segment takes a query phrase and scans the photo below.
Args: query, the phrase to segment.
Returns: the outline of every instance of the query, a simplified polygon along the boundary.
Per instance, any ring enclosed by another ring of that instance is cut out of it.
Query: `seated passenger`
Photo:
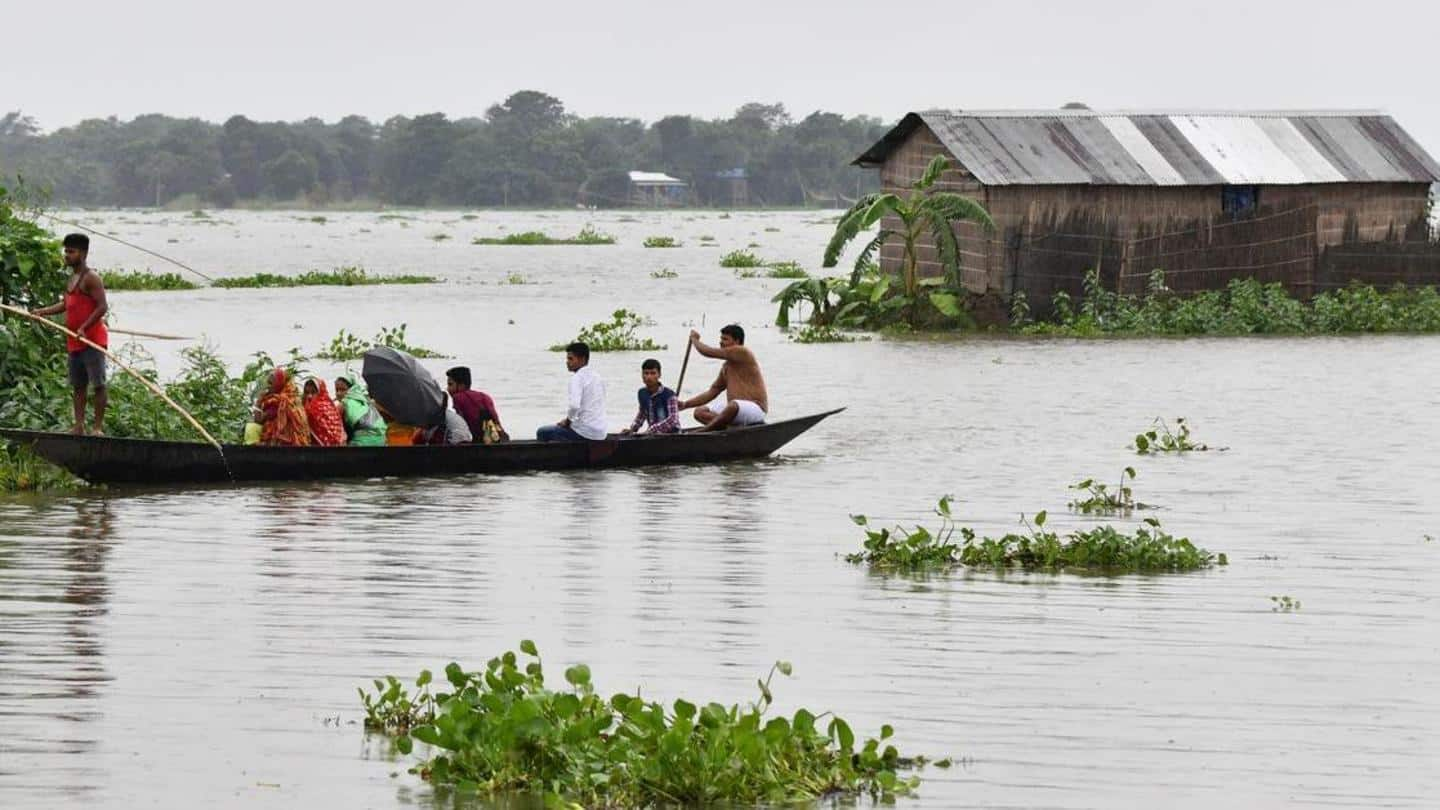
[[[265,445],[284,446],[309,446],[311,442],[309,423],[297,388],[286,369],[278,368],[272,373],[268,391],[260,400],[258,406],[261,429],[260,443]]]
[[[604,385],[602,379],[588,366],[590,351],[587,343],[576,341],[566,347],[565,361],[567,369],[573,374],[568,387],[568,402],[567,417],[554,425],[546,425],[537,429],[536,436],[539,441],[563,441],[604,440],[607,435],[604,399]]]
[[[494,401],[487,393],[471,389],[472,379],[470,368],[461,366],[449,369],[446,373],[447,390],[450,395],[455,409],[466,423],[475,441],[491,444],[510,440],[500,422]]]
[[[473,436],[464,418],[451,407],[449,398],[447,395],[443,425],[437,425],[416,429],[412,439],[412,445],[455,445],[472,443]]]
[[[368,399],[365,389],[353,374],[339,376],[335,381],[338,408],[349,444],[356,446],[384,446],[386,442],[387,424],[375,407]]]
[[[313,443],[318,446],[341,446],[346,444],[348,440],[339,411],[330,397],[325,382],[316,378],[310,378],[305,383],[304,388],[303,401],[311,432]]]
[[[625,435],[634,434],[648,421],[649,427],[645,434],[666,434],[680,432],[678,400],[674,391],[660,383],[661,364],[654,358],[644,360],[641,367],[643,385],[637,392],[639,409],[631,425],[620,432]]]

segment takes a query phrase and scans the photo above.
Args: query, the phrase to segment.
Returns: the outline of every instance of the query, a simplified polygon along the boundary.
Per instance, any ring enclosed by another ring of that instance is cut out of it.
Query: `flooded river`
[[[234,364],[255,350],[320,349],[341,327],[364,336],[405,321],[413,341],[470,366],[515,436],[563,416],[566,370],[550,346],[623,305],[653,318],[668,382],[675,384],[687,327],[743,323],[767,373],[775,416],[847,407],[769,461],[718,466],[401,481],[371,481],[0,499],[0,807],[380,807],[433,804],[430,789],[360,728],[356,686],[456,660],[472,667],[530,637],[551,666],[587,661],[603,693],[639,688],[660,699],[749,700],[774,659],[793,661],[795,677],[777,682],[780,709],[836,710],[867,735],[892,722],[903,752],[958,758],[955,769],[926,771],[915,807],[1434,807],[1440,792],[1440,392],[1440,339],[1404,337],[1280,340],[869,342],[798,346],[769,325],[780,280],[736,278],[717,258],[735,247],[814,268],[830,227],[818,213],[716,214],[515,213],[378,215],[223,212],[215,224],[169,213],[73,213],[218,276],[363,265],[374,273],[434,273],[443,285],[113,294],[115,326],[206,337]],[[1230,566],[1198,574],[1143,577],[958,573],[919,581],[870,575],[840,559],[862,540],[848,513],[919,521],[942,493],[954,493],[961,522],[994,533],[1041,508],[1062,528],[1087,522],[1065,512],[1068,485],[1090,475],[1114,479],[1128,463],[1137,466],[1136,497],[1160,505],[1165,528],[1229,556]],[[1229,451],[1140,460],[1126,445],[1158,415],[1189,417],[1198,439]],[[588,221],[621,240],[605,247],[478,247],[470,238],[532,228],[571,235]],[[596,355],[616,429],[632,417],[642,354]],[[168,269],[142,255],[96,241],[94,265]],[[714,362],[692,359],[685,390],[709,384]],[[165,375],[178,368],[175,344],[149,345]],[[679,236],[682,249],[642,249],[650,235]],[[1299,612],[1273,612],[1270,596],[1300,599]]]

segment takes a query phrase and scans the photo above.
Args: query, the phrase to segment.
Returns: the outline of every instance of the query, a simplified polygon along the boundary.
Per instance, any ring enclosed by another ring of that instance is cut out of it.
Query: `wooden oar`
[[[192,337],[170,335],[123,329],[112,327],[107,327],[109,333],[164,340],[196,340]]]
[[[0,304],[0,310],[13,313],[55,329],[80,342],[99,351],[163,400],[168,405],[188,421],[215,449],[223,454],[220,443],[187,411],[176,403],[160,388],[144,376],[120,360],[106,349],[61,325],[20,308],[5,304]]]
[[[681,393],[686,372],[693,344],[687,334],[687,346],[682,363],[682,367],[675,391],[676,398],[683,403],[683,397]]]

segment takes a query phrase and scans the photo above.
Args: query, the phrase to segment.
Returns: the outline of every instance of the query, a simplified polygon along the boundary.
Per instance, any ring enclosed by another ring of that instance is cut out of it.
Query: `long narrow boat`
[[[223,453],[204,443],[87,436],[0,428],[0,437],[31,448],[43,458],[92,483],[149,484],[306,480],[366,477],[408,477],[584,468],[637,467],[684,463],[706,463],[766,457],[824,419],[843,408],[803,417],[710,433],[691,432],[666,436],[615,437],[595,442],[540,442],[528,440],[491,445],[307,448],[223,445]]]

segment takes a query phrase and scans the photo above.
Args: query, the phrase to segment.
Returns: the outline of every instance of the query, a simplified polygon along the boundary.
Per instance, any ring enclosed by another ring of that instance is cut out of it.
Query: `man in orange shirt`
[[[102,348],[108,348],[108,333],[104,321],[108,308],[105,289],[99,274],[87,265],[89,238],[83,234],[71,233],[63,239],[64,263],[71,271],[63,301],[31,312],[42,317],[65,312],[67,328]],[[87,399],[87,385],[93,389],[95,402],[92,435],[103,435],[103,423],[107,402],[105,353],[72,337],[67,339],[69,379],[73,390],[74,434],[83,434]]]

